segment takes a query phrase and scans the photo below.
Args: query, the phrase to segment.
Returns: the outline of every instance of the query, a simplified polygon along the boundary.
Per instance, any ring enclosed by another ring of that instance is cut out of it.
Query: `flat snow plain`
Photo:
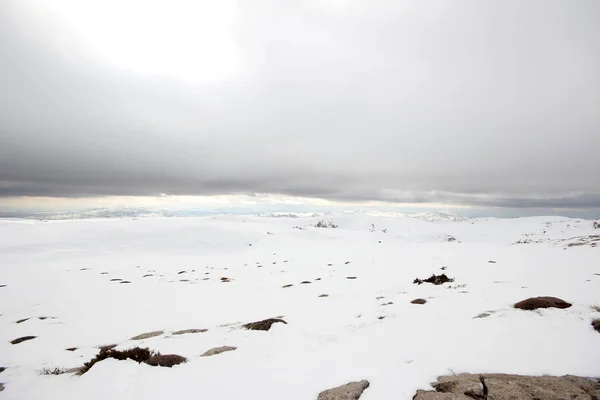
[[[315,228],[320,217],[280,218],[249,216],[43,221],[0,219],[0,286],[0,341],[0,380],[5,386],[1,399],[117,400],[122,399],[316,399],[320,391],[364,378],[372,383],[360,400],[411,399],[417,389],[428,389],[437,376],[465,372],[600,376],[600,334],[592,329],[590,321],[600,315],[592,306],[600,306],[600,250],[589,237],[600,234],[591,221],[552,217],[505,219],[484,218],[459,221],[350,215],[329,217],[339,228]],[[98,352],[98,345],[118,344],[117,350],[139,346],[187,357],[189,362],[168,369],[130,361],[104,360],[85,374],[39,375],[42,368],[81,366]],[[512,308],[514,303],[532,296],[556,296],[573,304],[572,308],[525,311]],[[269,332],[243,330],[241,324],[272,317],[282,317],[288,324],[274,324]],[[444,272],[456,281],[439,286],[413,284],[414,278],[424,278]],[[209,357],[200,357],[208,348],[236,345],[237,350]],[[139,341],[130,340],[135,334],[163,330],[163,335]],[[207,329],[204,333],[173,335],[174,330]],[[29,334],[38,338],[14,345],[9,341]],[[426,305],[410,304],[414,298],[426,298]],[[483,313],[491,314],[485,318],[473,318]]]

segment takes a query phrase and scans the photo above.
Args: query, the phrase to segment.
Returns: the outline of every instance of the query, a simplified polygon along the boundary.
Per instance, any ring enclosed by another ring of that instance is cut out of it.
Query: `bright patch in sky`
[[[95,55],[103,58],[111,64],[141,73],[159,74],[173,77],[190,84],[222,81],[232,77],[239,73],[240,63],[238,52],[233,36],[233,31],[236,15],[234,5],[229,1],[188,1],[184,0],[164,1],[130,0],[126,1],[112,0],[93,2],[74,0],[60,0],[45,4],[72,30],[74,35]]]

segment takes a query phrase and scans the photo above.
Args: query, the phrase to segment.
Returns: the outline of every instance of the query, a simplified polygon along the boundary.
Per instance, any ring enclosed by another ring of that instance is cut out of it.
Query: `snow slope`
[[[411,399],[418,387],[425,389],[441,374],[474,372],[600,376],[600,335],[591,328],[590,321],[600,316],[591,306],[600,306],[600,250],[591,244],[568,247],[577,238],[598,234],[590,221],[560,218],[478,219],[459,221],[350,215],[329,217],[339,228],[314,228],[320,217],[280,218],[229,216],[194,218],[115,219],[54,221],[0,220],[0,286],[0,329],[0,367],[8,367],[0,376],[5,388],[2,399],[189,399],[315,399],[320,391],[355,380],[368,379],[371,384],[360,400]],[[97,364],[85,375],[41,376],[43,367],[78,367],[97,354],[97,346],[114,343],[121,349],[140,346],[188,357],[189,362],[168,369],[127,361],[106,360]],[[514,303],[530,296],[557,296],[574,304],[570,309],[533,312],[512,309]],[[242,330],[241,323],[282,316],[288,324],[275,324],[269,332]],[[445,272],[456,281],[442,286],[412,284],[414,280]],[[210,357],[198,357],[209,348],[225,345],[238,346],[237,350]],[[134,335],[163,329],[165,334],[141,341],[128,340]],[[173,336],[175,330],[206,327],[208,332]],[[9,341],[26,335],[38,338],[12,346]],[[415,297],[428,299],[425,305],[410,304]],[[491,314],[488,318],[472,318],[484,312]],[[128,280],[127,285],[110,279]],[[232,279],[222,284],[220,277]]]

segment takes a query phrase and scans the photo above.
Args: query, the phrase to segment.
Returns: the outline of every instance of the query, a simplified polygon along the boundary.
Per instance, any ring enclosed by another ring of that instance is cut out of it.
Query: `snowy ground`
[[[0,336],[0,382],[5,383],[2,399],[216,399],[315,399],[320,391],[356,380],[367,379],[371,384],[360,399],[411,399],[418,387],[425,389],[440,375],[469,372],[600,376],[600,336],[589,323],[600,316],[591,306],[600,306],[600,251],[589,236],[599,234],[590,221],[559,218],[479,219],[460,221],[426,221],[421,219],[362,216],[331,217],[339,229],[314,228],[320,218],[225,217],[50,221],[0,220],[0,287]],[[153,367],[131,361],[104,360],[82,375],[40,376],[43,367],[78,367],[96,355],[98,346],[114,343],[121,349],[139,346],[187,357],[189,362],[170,368]],[[512,309],[514,303],[530,296],[556,296],[574,304],[570,309],[535,312]],[[269,332],[241,330],[241,324],[281,315],[289,324],[275,324]],[[456,281],[442,286],[412,284],[413,280],[444,272]],[[238,346],[237,350],[210,357],[198,357],[209,348],[225,345]],[[164,335],[141,341],[128,340],[134,335],[164,329]],[[172,336],[173,331],[192,328],[209,329],[204,333]],[[12,346],[10,340],[31,334],[38,338]],[[428,299],[425,305],[410,304],[415,297]],[[491,314],[488,318],[472,318],[484,312]],[[110,279],[128,280],[127,285]],[[456,241],[446,241],[450,234]]]

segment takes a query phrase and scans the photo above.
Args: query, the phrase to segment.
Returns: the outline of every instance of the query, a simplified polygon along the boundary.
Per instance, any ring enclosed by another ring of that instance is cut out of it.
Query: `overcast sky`
[[[67,197],[246,194],[269,193],[344,201],[430,202],[482,206],[600,208],[600,0],[405,1],[369,0],[243,1],[163,1],[7,0],[0,2],[0,196],[44,196]]]

